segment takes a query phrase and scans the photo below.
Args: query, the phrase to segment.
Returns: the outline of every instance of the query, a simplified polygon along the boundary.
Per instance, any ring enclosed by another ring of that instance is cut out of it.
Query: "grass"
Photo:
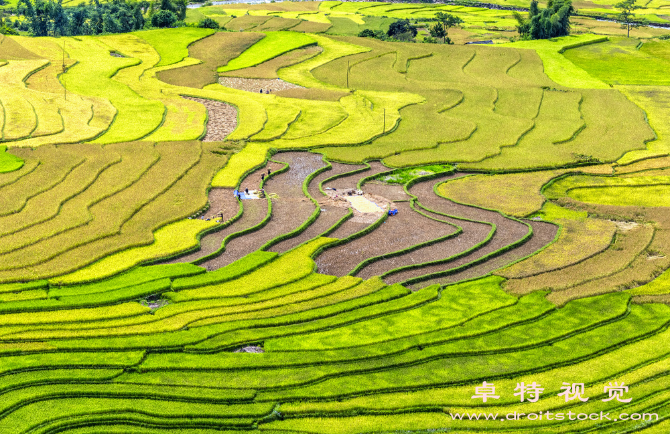
[[[322,36],[312,35],[312,37],[324,51],[320,55],[296,65],[291,66],[281,69],[278,73],[279,77],[286,81],[306,87],[318,87],[327,88],[332,87],[314,78],[310,71],[333,60],[369,50],[366,48],[343,42],[336,41]]]
[[[564,290],[600,277],[605,277],[627,268],[637,256],[644,252],[654,237],[654,228],[648,225],[641,225],[627,232],[619,231],[605,251],[569,267],[562,268],[549,272],[508,282],[507,289],[518,294],[534,289],[545,289]]]
[[[403,169],[398,169],[389,174],[380,175],[374,179],[391,184],[399,184],[404,185],[411,180],[417,177],[448,171],[454,168],[448,165],[431,165],[429,166],[421,166],[413,168]]]
[[[215,226],[217,223],[212,221],[192,220],[184,220],[165,226],[154,233],[155,241],[148,246],[131,248],[104,258],[93,264],[82,268],[73,273],[58,278],[58,284],[71,284],[83,281],[95,280],[115,275],[132,267],[152,260],[190,250],[198,245],[197,235],[202,232]]]
[[[371,345],[386,341],[425,333],[432,330],[436,327],[449,328],[467,321],[468,319],[512,304],[516,299],[501,292],[498,285],[502,279],[491,278],[488,280],[451,287],[442,291],[440,299],[410,311],[387,316],[376,320],[371,320],[330,331],[312,334],[309,338],[298,337],[274,340],[269,347],[273,351],[292,350],[322,350],[346,347]],[[427,288],[409,297],[419,297],[428,295],[431,291]],[[422,322],[421,318],[431,317],[431,322]],[[476,305],[469,304],[476,299]]]
[[[7,152],[7,146],[0,146],[0,173],[6,173],[15,171],[20,169],[24,164],[24,160],[11,154]]]
[[[546,200],[541,191],[543,186],[556,177],[570,172],[566,170],[548,170],[550,171],[488,175],[477,175],[459,178],[440,184],[438,191],[442,195],[458,202],[491,209],[495,209],[516,217],[525,217],[531,215],[542,208]],[[586,172],[608,174],[613,170],[610,166],[602,165],[580,169]],[[489,193],[494,188],[497,192],[496,197],[492,197]]]
[[[583,202],[609,205],[626,206],[661,207],[667,207],[669,202],[666,198],[670,192],[670,186],[665,185],[653,186],[639,186],[635,187],[611,186],[604,187],[586,187],[577,189],[570,192],[570,197]]]
[[[55,225],[47,224],[52,233],[41,234],[40,238],[34,239],[40,228],[36,227],[32,234],[28,233],[31,243],[15,250],[4,254],[2,267],[6,276],[18,276],[15,271],[18,264],[32,263],[33,267],[25,272],[52,276],[73,271],[100,258],[127,248],[150,244],[155,240],[151,233],[161,227],[187,217],[203,208],[207,204],[205,193],[213,176],[225,163],[225,157],[211,152],[217,146],[210,144],[205,146],[204,153],[199,142],[175,142],[156,146],[161,158],[157,164],[145,160],[144,164],[150,164],[151,169],[127,186],[127,177],[116,188],[116,194],[96,192],[95,188],[102,188],[107,184],[93,185],[92,195],[78,204],[84,208],[68,210],[80,221],[74,227],[66,226],[72,223],[67,219],[62,219]],[[182,244],[189,237],[188,246],[195,246],[195,235],[204,228],[191,225],[188,236],[182,236]],[[166,245],[176,248],[175,241],[165,238]],[[146,254],[148,249],[140,256],[146,260],[156,253]],[[186,224],[206,225],[211,223],[190,221]],[[134,261],[135,254],[124,258]],[[119,183],[120,179],[104,180]]]
[[[272,59],[295,49],[302,48],[316,43],[313,38],[308,35],[284,32],[266,32],[265,37],[248,48],[238,56],[218,68],[218,72],[226,72],[251,67]]]
[[[304,245],[284,254],[264,267],[260,268],[229,284],[224,283],[220,285],[208,286],[194,290],[185,290],[178,293],[173,298],[177,301],[219,297],[224,294],[228,296],[241,296],[257,292],[294,281],[311,273],[313,269],[313,262],[310,256],[318,248],[335,240],[323,237],[314,240]],[[273,279],[267,280],[267,273],[272,270]]]
[[[259,26],[270,20],[271,17],[265,16],[244,15],[240,16],[239,15],[231,20],[225,23],[225,29],[232,31],[248,31],[254,29]]]

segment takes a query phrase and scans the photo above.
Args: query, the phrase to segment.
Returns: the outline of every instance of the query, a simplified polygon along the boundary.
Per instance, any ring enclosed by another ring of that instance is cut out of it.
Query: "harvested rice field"
[[[613,0],[575,1],[570,35],[547,39],[519,38],[514,12],[527,15],[529,0],[466,4],[315,1],[189,5],[176,28],[152,28],[152,18],[178,3],[132,4],[133,20],[146,19],[145,29],[123,34],[124,18],[100,17],[103,34],[54,31],[60,20],[49,20],[47,36],[36,36],[38,19],[15,16],[17,1],[7,1],[0,52],[0,434],[315,434],[432,433],[529,434],[670,432],[670,146],[667,119],[670,112],[670,2],[653,0],[632,11],[652,24],[626,30],[610,20],[620,7]],[[79,6],[67,1],[52,9],[70,21],[74,10],[124,10],[125,1]],[[429,35],[445,12],[463,20],[448,29],[449,42]],[[399,25],[416,26],[416,32],[392,33]]]

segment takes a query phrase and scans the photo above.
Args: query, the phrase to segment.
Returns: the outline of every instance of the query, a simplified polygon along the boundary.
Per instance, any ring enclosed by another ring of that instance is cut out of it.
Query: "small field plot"
[[[610,38],[611,41],[569,49],[563,54],[566,58],[595,77],[607,83],[616,85],[627,84],[668,85],[670,81],[667,71],[670,67],[670,41],[655,41],[643,42],[637,39],[617,38]]]

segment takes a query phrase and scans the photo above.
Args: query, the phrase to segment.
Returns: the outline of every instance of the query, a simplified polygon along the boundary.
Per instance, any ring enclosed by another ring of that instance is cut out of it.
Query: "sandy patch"
[[[629,231],[638,227],[639,225],[638,223],[634,222],[628,222],[614,221],[615,224],[619,230],[624,231]]]
[[[267,91],[272,92],[299,88],[303,87],[278,79],[258,79],[231,77],[219,77],[219,83],[223,86],[240,90],[258,93],[267,93]]]
[[[370,200],[363,196],[352,196],[344,198],[350,202],[353,208],[357,211],[363,213],[381,213],[385,211],[376,204]]]

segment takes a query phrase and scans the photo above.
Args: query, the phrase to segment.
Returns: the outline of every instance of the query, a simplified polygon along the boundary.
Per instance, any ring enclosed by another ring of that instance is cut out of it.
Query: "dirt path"
[[[222,141],[237,128],[237,109],[231,105],[222,102],[209,100],[205,99],[185,96],[183,98],[195,101],[204,105],[208,111],[207,131],[203,141]]]
[[[413,211],[407,202],[397,203],[398,214],[390,217],[379,227],[364,237],[353,240],[349,243],[326,250],[316,258],[318,272],[332,275],[341,276],[348,274],[358,264],[368,258],[396,251],[437,238],[451,234],[457,230],[453,226],[427,218]],[[389,268],[381,268],[383,272],[393,267],[390,261],[384,261],[384,265]]]
[[[214,269],[221,268],[250,253],[257,250],[270,240],[284,233],[290,232],[307,220],[314,210],[314,205],[308,198],[303,195],[302,184],[308,175],[324,165],[320,155],[303,152],[289,152],[275,155],[272,159],[290,164],[288,171],[281,173],[270,178],[265,184],[265,192],[272,196],[277,195],[272,200],[272,213],[271,220],[262,228],[256,231],[231,240],[225,250],[221,255],[201,265]],[[256,185],[255,178],[260,176],[256,175],[248,178]],[[266,202],[263,200],[243,201],[246,202]]]

